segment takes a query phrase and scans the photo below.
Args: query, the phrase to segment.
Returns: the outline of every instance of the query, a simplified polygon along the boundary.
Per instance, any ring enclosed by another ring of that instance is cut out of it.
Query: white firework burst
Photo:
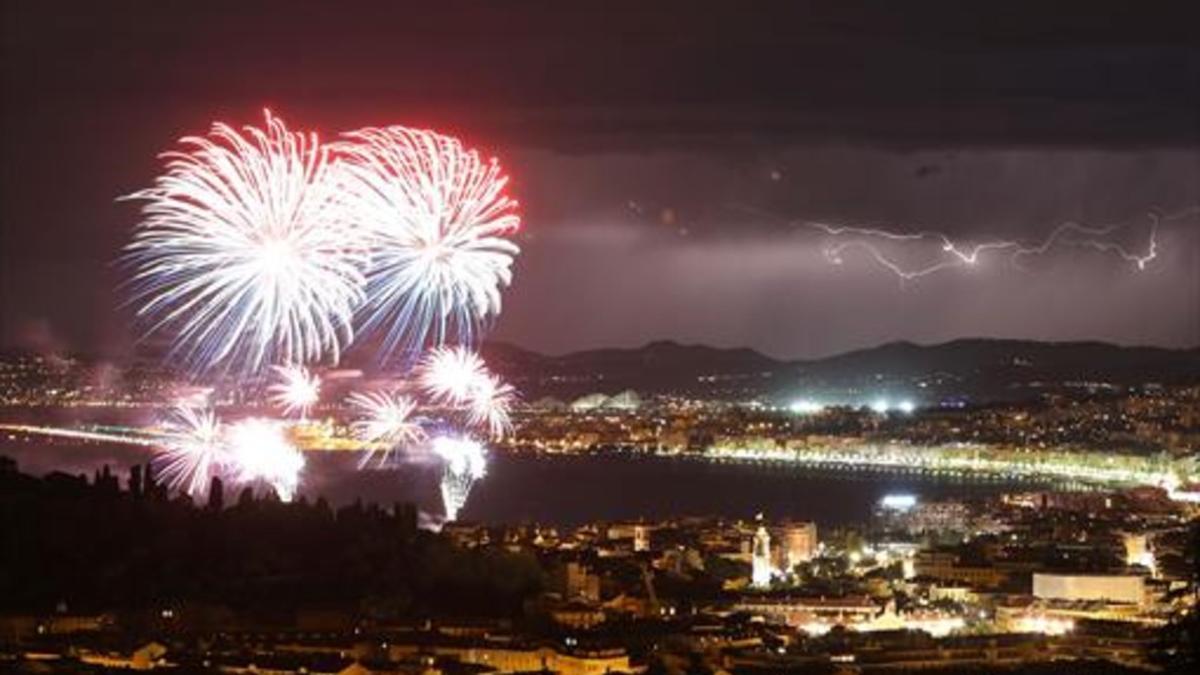
[[[419,420],[413,416],[418,404],[409,397],[381,391],[366,393],[353,393],[348,400],[350,404],[362,417],[351,425],[356,436],[370,445],[359,466],[364,467],[377,457],[379,465],[383,467],[396,451],[422,442],[426,436]]]
[[[283,501],[291,501],[299,484],[299,475],[305,464],[302,454],[288,439],[283,424],[275,420],[251,418],[235,423],[229,427],[226,438],[232,464],[238,481],[244,483],[260,482],[269,485]]]
[[[304,363],[330,356],[335,360],[353,336],[351,320],[363,296],[365,255],[341,196],[336,164],[314,134],[293,133],[267,111],[265,129],[247,127],[241,132],[217,122],[206,137],[184,137],[185,150],[165,153],[167,171],[150,187],[125,198],[143,201],[143,219],[126,251],[134,270],[131,285],[139,317],[148,323],[147,334],[164,331],[172,335],[172,353],[195,371],[226,370],[259,371],[268,363]]]
[[[431,351],[422,362],[419,372],[420,385],[436,402],[453,405],[460,405],[470,400],[476,390],[485,385],[489,375],[484,363],[478,354],[462,346],[440,347]]]
[[[516,401],[516,392],[514,388],[493,375],[489,375],[478,380],[469,397],[467,417],[470,424],[482,428],[494,439],[500,439],[509,433],[512,428],[510,412],[512,406]]]
[[[171,489],[197,497],[207,493],[213,477],[219,476],[229,458],[223,442],[221,425],[212,410],[180,405],[172,409],[164,423],[164,443],[154,461],[158,474]]]
[[[458,514],[465,503],[475,482],[486,475],[487,458],[486,451],[480,443],[468,438],[443,437],[434,438],[430,447],[433,453],[442,459],[444,464],[440,486],[446,520],[451,521],[456,519]]]
[[[511,264],[520,248],[507,237],[518,229],[517,203],[503,192],[508,180],[494,158],[484,162],[475,150],[466,150],[457,139],[427,131],[394,126],[385,128],[367,128],[344,135],[347,140],[335,145],[346,166],[346,194],[359,222],[371,232],[372,254],[366,275],[368,299],[363,309],[363,331],[382,333],[384,355],[399,351],[412,356],[427,346],[438,346],[452,338],[460,342],[472,342],[483,325],[501,311],[501,289],[511,283]]]
[[[274,370],[280,380],[271,386],[269,390],[274,404],[282,408],[286,414],[298,413],[301,419],[305,419],[310,409],[319,401],[321,381],[319,377],[302,366],[275,366]]]

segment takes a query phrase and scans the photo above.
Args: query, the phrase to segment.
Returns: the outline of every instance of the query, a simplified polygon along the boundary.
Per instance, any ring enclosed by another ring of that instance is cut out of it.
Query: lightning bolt
[[[973,244],[959,243],[943,232],[928,230],[908,232],[885,228],[852,226],[801,220],[789,222],[822,232],[833,240],[823,250],[826,259],[836,265],[843,265],[847,251],[860,251],[905,282],[917,279],[950,269],[976,267],[987,254],[999,255],[1020,269],[1022,260],[1043,255],[1056,247],[1088,248],[1114,256],[1142,271],[1159,255],[1158,232],[1164,224],[1200,213],[1200,205],[1167,215],[1155,210],[1148,213],[1150,224],[1144,246],[1136,251],[1112,239],[1114,234],[1127,228],[1128,224],[1097,227],[1074,221],[1065,222],[1057,226],[1040,242],[1032,244],[1016,240],[994,240]],[[940,259],[925,265],[907,266],[885,251],[880,243],[915,244],[923,242],[937,246],[941,253]],[[769,215],[755,209],[750,209],[760,215]]]

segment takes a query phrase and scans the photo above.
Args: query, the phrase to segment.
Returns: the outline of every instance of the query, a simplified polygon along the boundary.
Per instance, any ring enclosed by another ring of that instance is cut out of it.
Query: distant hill
[[[596,349],[553,356],[498,342],[484,343],[482,351],[487,364],[515,384],[526,402],[551,397],[566,401],[596,392],[611,396],[631,389],[641,395],[676,394],[712,399],[735,400],[766,397],[781,402],[807,397],[824,403],[863,404],[884,396],[894,401],[910,398],[921,406],[963,400],[979,402],[1026,399],[1056,392],[1104,391],[1107,386],[1123,387],[1150,384],[1200,384],[1200,349],[1169,349],[1150,347],[1127,347],[1099,342],[1049,342],[991,339],[962,339],[935,345],[894,342],[819,359],[785,361],[745,348],[719,348],[658,340],[637,348]],[[343,359],[341,368],[360,368],[369,372],[379,369],[366,350],[357,350]],[[9,351],[0,354],[0,362],[36,357],[31,352]],[[53,357],[49,362],[57,366],[68,363]],[[96,365],[85,357],[76,363]]]
[[[698,345],[684,345],[670,341],[656,341],[639,348],[623,349],[616,348],[581,351],[559,356],[546,356],[501,343],[487,343],[482,350],[485,360],[495,369],[514,381],[526,395],[577,396],[594,392],[615,393],[627,389],[650,393],[710,391],[721,388],[712,386],[722,382],[769,378],[776,372],[787,367],[787,363],[773,359],[751,349],[724,349]]]
[[[1119,386],[1200,382],[1200,349],[1180,350],[1146,347],[1126,347],[1098,342],[1047,342],[989,339],[965,339],[934,345],[895,342],[821,359],[780,361],[750,349],[726,349],[659,341],[638,348],[590,350],[549,357],[503,343],[488,343],[482,350],[491,366],[515,382],[527,397],[553,396],[567,398],[595,392],[615,393],[629,388],[644,393],[677,393],[716,397],[773,396],[782,398],[811,395],[833,400],[857,400],[873,395],[944,397],[963,396],[978,400],[1012,399],[1064,388],[1085,388],[1103,383]]]

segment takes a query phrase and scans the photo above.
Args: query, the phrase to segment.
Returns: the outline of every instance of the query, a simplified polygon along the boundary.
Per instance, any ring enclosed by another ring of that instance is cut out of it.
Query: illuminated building
[[[1147,536],[1143,534],[1133,534],[1127,533],[1122,536],[1126,555],[1126,564],[1132,566],[1142,566],[1154,573],[1156,569],[1156,560],[1153,552],[1150,548]]]
[[[808,630],[823,626],[827,630],[834,625],[852,626],[872,622],[880,613],[880,607],[865,596],[852,596],[837,598],[748,596],[739,600],[734,606],[735,611],[743,612],[762,617],[770,623],[800,627],[813,632],[823,632],[819,630]]]
[[[609,524],[606,533],[607,539],[611,541],[632,541],[632,549],[636,552],[650,551],[650,539],[652,526],[644,523],[631,522]]]
[[[598,602],[600,598],[600,577],[593,573],[585,566],[576,562],[568,562],[565,567],[565,596],[571,600],[582,600],[586,602]]]
[[[921,551],[915,555],[915,571],[917,575],[930,577],[938,580],[964,583],[974,588],[997,588],[1009,579],[1009,572],[990,564],[964,564],[957,553],[942,551]]]
[[[921,502],[905,508],[881,508],[878,513],[883,523],[890,528],[906,531],[911,534],[917,534],[931,532],[943,532],[963,530],[972,524],[970,511],[964,503],[953,501],[941,501],[939,502]]]
[[[634,527],[633,547],[635,552],[644,552],[650,550],[650,531],[649,527],[643,524],[639,524]]]
[[[1140,605],[1146,602],[1144,578],[1140,576],[1124,575],[1047,574],[1036,572],[1033,576],[1033,595],[1039,599],[1077,601],[1102,601]]]
[[[790,570],[798,564],[810,561],[814,556],[818,545],[816,524],[811,522],[786,524],[776,529],[776,538],[778,542],[777,553],[780,559],[779,566],[784,570]]]
[[[566,675],[600,675],[617,672],[632,672],[629,658],[624,649],[616,648],[592,650],[584,650],[569,642],[565,645],[568,649],[563,651],[549,647],[524,647],[513,645],[500,645],[484,642],[465,644],[448,643],[423,648],[423,652],[462,663],[483,666],[489,671],[501,673],[532,672],[554,672]],[[387,657],[392,661],[398,661],[417,652],[418,648],[416,644],[398,644],[389,646]]]
[[[770,536],[765,527],[760,525],[754,535],[752,547],[752,585],[757,588],[765,588],[769,587],[772,574]]]

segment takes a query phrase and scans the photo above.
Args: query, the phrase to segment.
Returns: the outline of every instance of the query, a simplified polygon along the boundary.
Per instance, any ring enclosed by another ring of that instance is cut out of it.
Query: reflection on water
[[[850,473],[779,466],[712,463],[691,459],[612,457],[543,457],[492,455],[486,478],[477,483],[461,515],[462,519],[496,523],[531,522],[568,525],[590,521],[699,515],[750,517],[761,511],[773,517],[794,517],[831,525],[864,520],[883,494],[906,491],[928,499],[982,496],[1015,489],[1028,489],[1031,485],[877,473]],[[393,469],[359,471],[357,452],[309,452],[299,493],[311,499],[324,497],[337,506],[359,499],[388,506],[398,502],[414,502],[424,511],[440,515],[439,466],[430,462],[409,462]],[[131,465],[149,460],[146,448],[102,444],[78,445],[2,441],[0,454],[16,459],[22,471],[39,475],[54,471],[91,474],[106,464],[123,477]]]

